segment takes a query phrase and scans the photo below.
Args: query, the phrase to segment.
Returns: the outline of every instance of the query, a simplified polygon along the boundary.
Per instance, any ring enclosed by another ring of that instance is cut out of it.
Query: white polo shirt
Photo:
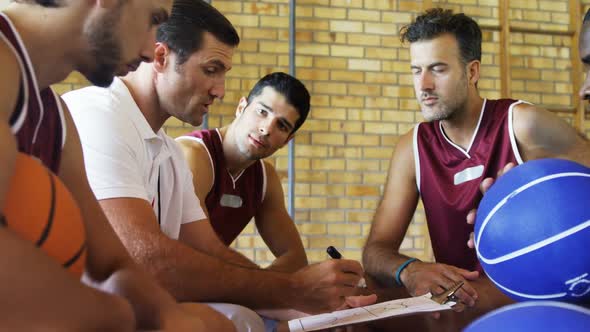
[[[182,152],[176,142],[160,129],[156,135],[134,101],[128,89],[121,79],[116,78],[110,88],[89,87],[67,93],[63,97],[70,110],[79,133],[83,148],[85,164],[90,184],[98,200],[122,197],[130,197],[143,199],[149,202],[153,207],[156,217],[160,216],[161,230],[171,238],[178,239],[181,224],[205,219],[206,216],[194,191],[192,175]]]

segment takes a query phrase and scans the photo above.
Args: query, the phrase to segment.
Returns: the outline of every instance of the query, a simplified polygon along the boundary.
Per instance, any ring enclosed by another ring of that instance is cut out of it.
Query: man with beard
[[[68,110],[49,86],[62,80],[73,70],[78,70],[94,84],[109,85],[115,74],[125,74],[143,60],[152,60],[155,26],[166,20],[172,3],[167,0],[88,1],[62,0],[21,0],[13,3],[0,13],[0,67],[3,71],[0,86],[0,193],[0,264],[3,268],[0,274],[0,293],[3,300],[0,306],[0,329],[19,331],[45,330],[68,331],[102,330],[107,331],[133,331],[137,329],[160,329],[168,331],[192,330],[205,331],[217,327],[224,328],[225,319],[198,305],[182,307],[150,277],[134,263],[109,225],[88,184],[78,134]],[[9,182],[13,176],[17,152],[32,156],[58,176],[79,205],[85,231],[85,255],[78,256],[85,268],[84,284],[79,281],[80,275],[73,275],[41,249],[36,248],[13,232],[10,225],[19,221],[14,219],[4,223]],[[202,319],[195,316],[195,312],[203,312]],[[109,53],[101,53],[104,48],[110,49]]]
[[[415,21],[402,29],[402,41],[410,41],[411,67],[416,95],[426,122],[419,124],[401,138],[393,154],[383,198],[377,210],[363,255],[363,260],[366,271],[385,284],[404,287],[412,297],[430,292],[436,295],[461,280],[465,284],[456,294],[463,305],[474,306],[479,296],[479,285],[487,285],[485,301],[488,308],[504,304],[510,301],[493,287],[487,287],[491,283],[483,275],[475,253],[465,245],[474,226],[464,222],[468,213],[482,199],[478,188],[483,178],[494,176],[508,163],[521,163],[527,160],[552,157],[568,159],[590,165],[589,147],[576,131],[552,113],[522,101],[508,99],[490,100],[480,98],[477,85],[480,76],[481,32],[476,22],[463,14],[453,14],[450,10],[432,9],[417,17]],[[423,262],[399,253],[399,249],[420,198],[423,202],[436,263]],[[456,306],[456,310],[462,310],[463,306]]]
[[[229,263],[217,255],[216,248],[227,249],[230,256],[239,258],[239,254],[226,248],[214,234],[193,187],[192,174],[179,146],[161,127],[170,116],[198,127],[214,100],[224,96],[225,77],[232,65],[233,51],[240,41],[237,33],[229,21],[213,7],[200,0],[177,0],[169,20],[159,28],[153,64],[142,64],[136,72],[116,80],[107,90],[93,87],[67,93],[64,97],[80,130],[91,186],[114,229],[134,258],[157,277],[164,286],[181,301],[209,301],[234,303],[254,308],[294,308],[304,311],[318,312],[338,308],[345,302],[344,296],[356,294],[356,285],[362,274],[362,268],[358,262],[342,260],[307,266],[294,273],[270,271]],[[213,306],[232,318],[241,331],[255,331],[263,328],[261,319],[248,308],[223,304]],[[208,246],[212,240],[220,242],[218,246]]]

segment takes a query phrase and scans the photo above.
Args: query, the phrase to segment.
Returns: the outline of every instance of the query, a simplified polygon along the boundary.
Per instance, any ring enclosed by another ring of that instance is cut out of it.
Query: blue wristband
[[[395,280],[398,286],[404,286],[400,278],[401,272],[411,263],[419,260],[416,258],[410,258],[403,263],[396,269],[395,276]]]

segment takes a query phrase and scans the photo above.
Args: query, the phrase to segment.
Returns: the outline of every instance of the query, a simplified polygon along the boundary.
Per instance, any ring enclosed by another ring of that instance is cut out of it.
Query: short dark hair
[[[180,65],[187,61],[191,54],[199,50],[202,45],[204,31],[209,32],[214,35],[216,39],[227,45],[234,47],[238,45],[240,40],[237,32],[229,20],[211,5],[201,0],[175,0],[172,9],[169,19],[158,28],[156,37],[157,41],[167,44],[170,49],[177,54],[177,65]]]
[[[274,72],[263,77],[257,82],[250,92],[247,98],[248,105],[250,104],[254,98],[261,94],[265,87],[270,87],[285,97],[288,103],[294,107],[299,114],[299,118],[295,124],[292,133],[299,129],[306,119],[310,109],[310,95],[307,89],[303,83],[291,75],[281,72]]]
[[[590,9],[588,9],[588,10],[585,14],[584,18],[583,19],[583,24],[588,23],[590,20]]]
[[[477,23],[471,18],[463,13],[453,14],[452,10],[447,10],[440,8],[434,8],[428,10],[424,13],[416,18],[414,22],[403,27],[400,31],[402,42],[408,41],[411,43],[424,40],[431,40],[441,35],[448,33],[454,35],[458,43],[461,54],[461,61],[466,64],[471,61],[476,60],[481,61],[481,53],[482,33]]]

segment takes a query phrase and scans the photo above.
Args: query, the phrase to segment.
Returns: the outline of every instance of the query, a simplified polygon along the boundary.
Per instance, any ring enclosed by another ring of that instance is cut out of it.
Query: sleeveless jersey
[[[66,129],[62,106],[58,96],[49,88],[39,91],[34,69],[26,49],[18,33],[7,16],[0,12],[0,40],[8,45],[15,55],[19,64],[21,75],[20,89],[17,104],[10,118],[9,122],[12,132],[16,138],[18,151],[34,156],[53,172],[57,174],[59,170],[62,149],[65,143]]]
[[[507,99],[485,100],[481,111],[480,118],[469,147],[465,150],[451,142],[445,134],[440,121],[417,124],[414,130],[414,152],[417,186],[423,202],[435,258],[437,262],[451,265],[470,270],[483,271],[477,259],[475,250],[469,249],[466,244],[474,226],[466,224],[466,214],[478,205],[482,197],[479,187],[482,180],[487,177],[496,177],[497,171],[510,162],[521,164],[522,160],[518,151],[512,127],[512,111],[514,106],[523,102]]]
[[[213,185],[205,200],[212,226],[225,244],[229,246],[247,225],[261,207],[264,198],[266,187],[266,177],[265,168],[262,160],[256,162],[244,170],[234,179],[228,171],[223,153],[222,138],[218,129],[195,131],[179,139],[196,139],[200,143],[204,145],[208,152],[213,170]]]
[[[25,46],[20,36],[10,20],[6,15],[0,12],[0,41],[6,44],[13,52],[20,68],[21,80],[18,101],[9,120],[11,130],[16,139],[18,151],[36,158],[46,167],[57,175],[59,171],[61,154],[66,138],[66,125],[62,105],[58,96],[51,88],[45,88],[40,92],[32,63]],[[77,278],[81,278],[86,259],[86,247],[85,240],[80,249],[73,254],[72,258],[62,265]],[[62,221],[66,223],[78,222],[83,223],[83,221],[74,218]],[[10,221],[7,226],[10,228]]]

